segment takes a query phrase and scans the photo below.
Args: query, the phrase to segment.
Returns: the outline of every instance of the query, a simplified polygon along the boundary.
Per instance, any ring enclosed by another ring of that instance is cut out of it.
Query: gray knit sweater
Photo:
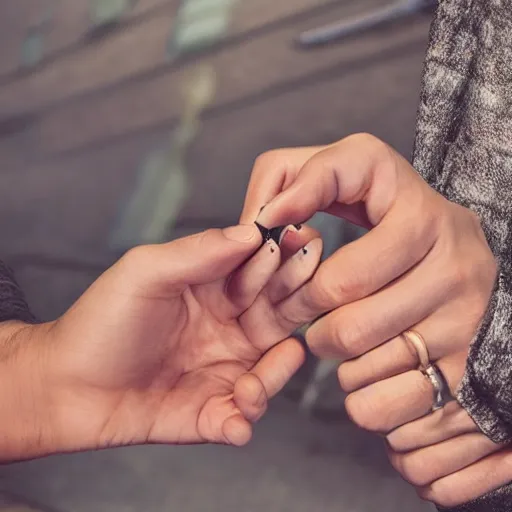
[[[498,260],[500,269],[497,285],[484,321],[472,344],[465,375],[458,391],[457,398],[486,435],[496,442],[511,442],[512,436],[512,157],[512,0],[441,0],[431,31],[431,39],[426,61],[413,162],[415,167],[432,186],[446,197],[475,211],[480,217],[490,246]],[[499,512],[512,511],[512,484],[500,491],[456,510]]]

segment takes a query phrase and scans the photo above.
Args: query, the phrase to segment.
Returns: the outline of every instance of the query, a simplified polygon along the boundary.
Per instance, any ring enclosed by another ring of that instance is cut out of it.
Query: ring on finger
[[[402,333],[402,338],[414,348],[417,354],[419,362],[419,370],[424,371],[429,367],[430,363],[430,359],[428,349],[425,341],[423,337],[417,332],[413,330],[407,330]]]
[[[434,364],[430,364],[421,372],[432,382],[434,399],[432,407],[432,412],[442,409],[449,401],[453,400],[447,382],[439,368]]]

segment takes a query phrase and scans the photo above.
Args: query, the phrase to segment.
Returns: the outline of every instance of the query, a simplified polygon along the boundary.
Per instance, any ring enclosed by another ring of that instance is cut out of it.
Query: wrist
[[[51,324],[30,325],[16,321],[0,323],[0,419],[0,462],[5,462],[33,458],[51,453],[53,448],[51,412],[49,363],[49,335]]]

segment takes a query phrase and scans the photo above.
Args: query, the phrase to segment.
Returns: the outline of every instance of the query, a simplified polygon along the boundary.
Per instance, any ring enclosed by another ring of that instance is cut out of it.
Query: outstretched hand
[[[53,323],[37,327],[39,333],[44,332],[44,340],[36,339],[38,366],[44,365],[37,388],[44,389],[40,404],[36,404],[44,426],[39,434],[39,443],[26,454],[3,453],[4,460],[61,451],[72,451],[144,443],[220,443],[243,445],[250,440],[253,424],[265,412],[268,400],[282,388],[303,362],[303,349],[297,340],[288,338],[293,328],[279,317],[280,303],[288,298],[310,278],[319,263],[322,247],[320,238],[312,239],[311,231],[290,228],[283,243],[298,252],[281,265],[281,248],[273,241],[262,244],[261,234],[254,225],[242,225],[220,230],[212,230],[163,245],[136,248],[100,277],[67,313]]]

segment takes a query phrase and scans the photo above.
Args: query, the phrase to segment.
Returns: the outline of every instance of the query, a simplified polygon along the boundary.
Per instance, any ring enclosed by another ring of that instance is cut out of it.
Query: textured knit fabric
[[[17,320],[29,323],[35,323],[36,319],[31,313],[25,300],[24,295],[17,283],[12,272],[4,263],[0,261],[0,322],[11,320]]]
[[[431,31],[431,39],[426,61],[413,161],[415,167],[432,186],[447,198],[471,209],[479,215],[489,244],[499,263],[499,277],[487,314],[471,346],[466,372],[456,397],[485,434],[496,442],[510,442],[512,438],[512,58],[512,0],[441,0]],[[458,510],[473,511],[512,511],[512,486]]]

